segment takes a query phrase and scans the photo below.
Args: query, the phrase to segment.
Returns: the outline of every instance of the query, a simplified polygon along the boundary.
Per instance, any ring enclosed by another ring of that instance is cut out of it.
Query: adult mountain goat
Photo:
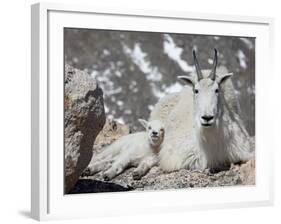
[[[177,170],[182,168],[202,170],[206,168],[215,169],[219,169],[233,163],[241,162],[249,160],[253,156],[252,147],[252,141],[238,115],[232,111],[235,99],[234,94],[225,93],[222,87],[233,74],[227,73],[217,74],[216,68],[217,66],[217,51],[216,48],[214,57],[212,70],[201,70],[194,50],[193,55],[196,72],[196,76],[179,76],[188,86],[183,88],[180,93],[167,96],[158,103],[151,115],[150,119],[161,119],[165,124],[166,130],[165,137],[162,148],[159,154],[160,160],[160,167],[167,171]],[[228,94],[228,98],[230,102],[226,102],[225,94]]]

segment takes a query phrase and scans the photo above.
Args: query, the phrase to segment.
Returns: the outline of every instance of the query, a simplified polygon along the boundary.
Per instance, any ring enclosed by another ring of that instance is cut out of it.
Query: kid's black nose
[[[154,131],[152,133],[153,135],[157,135],[159,133]]]

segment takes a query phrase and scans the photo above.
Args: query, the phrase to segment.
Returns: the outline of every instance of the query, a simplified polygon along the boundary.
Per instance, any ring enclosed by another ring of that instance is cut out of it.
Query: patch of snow
[[[122,77],[122,73],[121,72],[117,70],[116,72],[115,70],[115,75],[118,77]]]
[[[137,88],[133,88],[132,91],[133,92],[135,93],[139,91],[139,89]]]
[[[253,49],[254,47],[254,45],[252,41],[248,38],[240,38],[240,40],[246,44],[249,49]]]
[[[114,95],[122,92],[122,87],[120,87],[115,89],[109,90],[104,94],[109,95]]]
[[[148,108],[149,111],[151,111],[155,108],[154,107],[153,105],[149,105]]]
[[[109,111],[109,109],[107,105],[105,103],[104,105],[105,113],[107,114]]]
[[[157,67],[151,65],[150,61],[146,59],[147,55],[145,52],[143,52],[141,48],[139,43],[136,43],[133,49],[130,49],[127,45],[123,44],[123,49],[126,54],[127,54],[143,73],[147,75],[147,77],[146,75],[147,80],[156,81],[161,81],[163,76],[159,71]]]
[[[158,73],[158,68],[154,68],[148,75],[146,78],[148,79],[146,80],[157,81],[161,81],[162,79],[162,75],[159,71]]]
[[[103,49],[103,54],[106,56],[110,55],[110,53],[107,49]]]
[[[169,34],[164,34],[164,41],[163,43],[164,53],[168,55],[170,59],[174,60],[180,67],[182,70],[186,72],[190,72],[194,71],[194,70],[193,66],[190,66],[186,61],[182,60],[181,55],[183,51],[183,49],[177,46],[172,38]]]
[[[137,84],[137,82],[133,80],[134,81],[130,81],[132,82],[129,84],[129,89],[134,89]]]
[[[116,61],[118,62],[116,63],[118,67],[120,67],[124,65],[124,62],[120,61]]]
[[[183,86],[178,82],[177,82],[173,84],[164,88],[163,89],[163,90],[156,85],[154,84],[156,83],[150,83],[151,89],[154,96],[159,99],[165,96],[165,95],[177,92],[180,92],[182,90]]]
[[[98,80],[98,81],[102,83],[102,82],[107,84],[108,85],[113,86],[114,84],[111,80],[110,82],[110,78],[111,74],[112,74],[110,69],[106,69],[105,71],[101,72],[94,70],[92,71],[91,76]]]
[[[239,49],[237,52],[236,56],[238,57],[240,65],[243,69],[246,69],[247,67],[246,61],[246,57],[242,50]]]
[[[110,66],[115,68],[110,69],[111,68],[109,68],[103,71],[101,71],[93,70],[91,73],[91,77],[95,78],[98,81],[99,85],[103,90],[104,94],[106,97],[117,94],[121,92],[122,92],[122,87],[120,87],[120,86],[116,88],[115,84],[112,80],[111,82],[111,77],[115,74],[119,77],[123,75],[117,71],[115,71],[116,67],[115,67],[114,64]]]
[[[209,58],[208,57],[208,62],[209,64],[213,64],[213,59]]]
[[[116,102],[119,107],[122,107],[124,104],[124,102],[120,100],[119,100]]]
[[[165,96],[166,95],[164,91],[160,90],[155,84],[156,83],[150,83],[151,89],[154,96],[159,99]]]
[[[165,93],[171,93],[180,92],[182,90],[183,86],[178,82],[176,82],[176,83],[169,86],[165,88]]]
[[[131,90],[135,89],[135,86],[137,85],[130,84],[129,87],[130,91]]]
[[[124,112],[124,114],[128,114],[128,115],[132,114],[132,110],[126,109]]]
[[[111,114],[110,114],[106,116],[108,117],[107,118],[111,120],[115,117]]]
[[[241,94],[240,91],[239,91],[235,89],[234,88],[234,92],[236,96],[239,96]]]
[[[125,124],[125,122],[123,118],[121,117],[113,119],[119,123],[124,124]]]
[[[215,41],[216,40],[219,40],[221,38],[218,36],[214,36]]]
[[[96,79],[99,73],[98,71],[94,70],[93,70],[90,75],[92,77]]]

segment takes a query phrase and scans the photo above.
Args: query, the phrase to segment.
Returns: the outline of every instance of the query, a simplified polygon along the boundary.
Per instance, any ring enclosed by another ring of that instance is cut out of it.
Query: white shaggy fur
[[[230,80],[226,80],[222,85],[219,97],[219,111],[214,124],[210,127],[206,128],[198,123],[196,117],[196,112],[194,106],[194,97],[193,88],[189,86],[184,87],[180,93],[165,97],[159,101],[150,117],[150,120],[159,119],[165,124],[165,138],[159,155],[160,159],[160,166],[163,170],[170,171],[178,170],[182,168],[192,169],[219,168],[230,164],[249,160],[254,155],[251,151],[252,147],[251,140],[238,115],[233,111],[237,106],[236,98],[234,93],[234,89]],[[202,70],[203,75],[205,79],[210,74],[210,70]],[[220,77],[226,71],[216,71],[217,77]]]
[[[103,176],[105,180],[109,180],[113,178],[122,172],[129,167],[137,167],[133,173],[133,179],[139,179],[143,176],[154,166],[158,164],[158,153],[161,147],[164,137],[164,128],[163,124],[159,120],[155,120],[148,122],[144,120],[140,119],[139,120],[146,129],[146,132],[140,132],[127,135],[120,138],[110,145],[104,149],[101,153],[94,157],[90,164],[93,164],[88,167],[88,171],[92,174],[103,171]]]

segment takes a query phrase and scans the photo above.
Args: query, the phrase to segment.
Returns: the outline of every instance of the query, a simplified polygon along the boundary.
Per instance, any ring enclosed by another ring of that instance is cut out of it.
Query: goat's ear
[[[178,79],[182,80],[186,83],[193,86],[195,85],[195,81],[194,77],[190,76],[177,76]]]
[[[217,81],[220,85],[221,84],[224,82],[234,74],[232,73],[226,73],[228,74],[224,74],[217,77]]]
[[[147,128],[148,124],[148,122],[146,120],[142,119],[138,119],[138,120],[145,129]]]

